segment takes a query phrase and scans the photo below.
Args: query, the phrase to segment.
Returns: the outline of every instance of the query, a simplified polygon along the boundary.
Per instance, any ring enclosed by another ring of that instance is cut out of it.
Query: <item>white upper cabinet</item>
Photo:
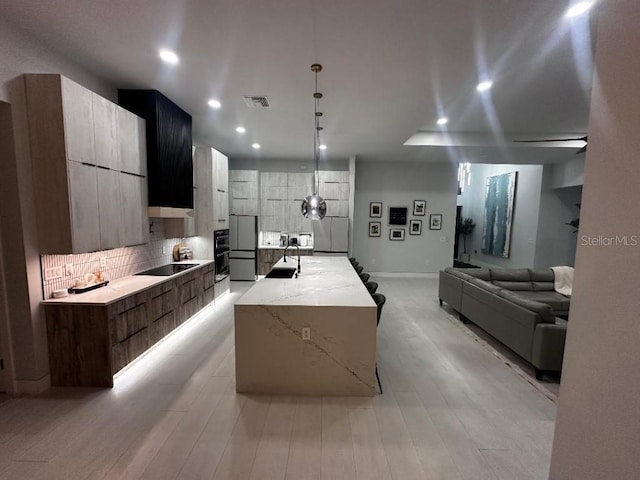
[[[95,93],[91,93],[92,99],[93,122],[95,155],[95,161],[96,165],[119,171],[118,152],[118,141],[116,117],[116,110],[117,106],[113,103]]]
[[[196,224],[198,235],[210,238],[214,231],[229,228],[228,160],[226,156],[209,147],[197,147],[194,152],[194,161],[197,172],[196,183],[197,194],[196,199]],[[209,251],[207,254],[212,255]]]
[[[148,243],[147,191],[146,178],[130,174],[122,173],[120,176],[120,197],[122,217],[122,227],[119,229],[120,233],[120,242],[122,246],[130,246]]]
[[[229,229],[229,197],[228,193],[229,185],[228,162],[228,158],[224,155],[212,148],[213,155],[215,195],[213,204],[214,224],[214,230]]]
[[[68,165],[68,172],[69,188],[72,193],[70,197],[71,207],[71,230],[74,253],[87,252],[101,250],[100,233],[100,227],[98,201],[97,168],[91,165],[70,161]]]
[[[120,233],[123,223],[121,203],[121,191],[120,178],[122,174],[118,171],[101,168],[96,168],[97,180],[98,204],[100,235],[100,250],[115,248],[122,246]]]
[[[148,242],[146,209],[147,201],[146,178],[140,174],[146,172],[146,148],[133,149],[129,154],[128,162],[136,166],[135,176],[120,172],[122,151],[119,138],[136,140],[140,146],[144,144],[144,122],[134,116],[129,124],[119,122],[119,107],[107,100],[62,76],[54,74],[26,74],[25,79],[30,146],[40,254],[67,254],[82,253]]]
[[[93,95],[91,91],[64,77],[56,75],[55,86],[61,90],[62,105],[56,105],[57,101],[44,105],[43,108],[62,110],[63,126],[67,158],[74,161],[95,164],[94,128],[93,123]]]
[[[229,185],[230,207],[230,213],[234,215],[258,215],[258,170],[235,170],[229,172]]]
[[[145,176],[147,175],[146,154],[146,127],[145,120],[123,108],[116,106],[118,146],[119,169],[124,172]]]

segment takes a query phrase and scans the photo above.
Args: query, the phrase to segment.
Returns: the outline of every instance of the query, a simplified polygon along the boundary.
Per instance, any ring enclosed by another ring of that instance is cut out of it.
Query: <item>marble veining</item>
[[[328,351],[328,349],[323,347],[316,341],[312,339],[307,342],[330,360],[353,376],[359,381],[366,386],[372,388],[375,386],[372,382],[368,382],[361,378],[359,374],[352,368],[346,365]],[[262,306],[261,308],[284,327],[295,335],[300,342],[305,342],[302,338],[302,331],[289,323],[278,314],[277,310],[268,306]],[[328,343],[332,343],[333,337],[325,337],[321,338]]]
[[[237,301],[234,307],[235,319],[236,387],[238,392],[313,395],[373,395],[375,383],[376,339],[376,305],[346,257],[301,257],[302,272],[298,279],[261,279]],[[303,329],[309,329],[310,339],[303,339]],[[281,260],[277,266],[288,266]]]

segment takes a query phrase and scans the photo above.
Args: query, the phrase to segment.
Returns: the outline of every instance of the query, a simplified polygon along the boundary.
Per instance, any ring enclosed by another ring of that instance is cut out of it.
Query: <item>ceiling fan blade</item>
[[[514,142],[521,143],[532,143],[549,142],[553,142],[576,141],[583,141],[587,142],[587,136],[583,136],[585,137],[572,138],[552,139],[548,139],[526,140],[514,140]]]

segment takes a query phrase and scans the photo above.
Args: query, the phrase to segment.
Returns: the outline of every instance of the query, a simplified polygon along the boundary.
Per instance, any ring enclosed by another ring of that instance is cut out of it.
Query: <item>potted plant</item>
[[[577,233],[579,229],[580,217],[578,217],[574,219],[567,223],[564,224],[567,225],[574,227],[575,229],[573,233]],[[581,203],[576,203],[575,205],[579,210],[581,207]]]
[[[457,226],[458,234],[463,236],[463,248],[464,252],[461,255],[461,260],[464,262],[469,262],[470,256],[467,250],[467,237],[471,235],[475,228],[475,224],[472,218],[468,217],[460,220]]]

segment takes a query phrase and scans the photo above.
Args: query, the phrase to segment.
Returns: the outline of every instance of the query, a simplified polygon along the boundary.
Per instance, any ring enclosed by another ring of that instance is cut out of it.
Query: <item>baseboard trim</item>
[[[51,378],[49,373],[43,377],[37,380],[15,380],[16,394],[37,395],[51,387]]]
[[[438,273],[408,273],[386,272],[367,272],[373,277],[403,278],[418,278],[437,279],[439,275]]]

